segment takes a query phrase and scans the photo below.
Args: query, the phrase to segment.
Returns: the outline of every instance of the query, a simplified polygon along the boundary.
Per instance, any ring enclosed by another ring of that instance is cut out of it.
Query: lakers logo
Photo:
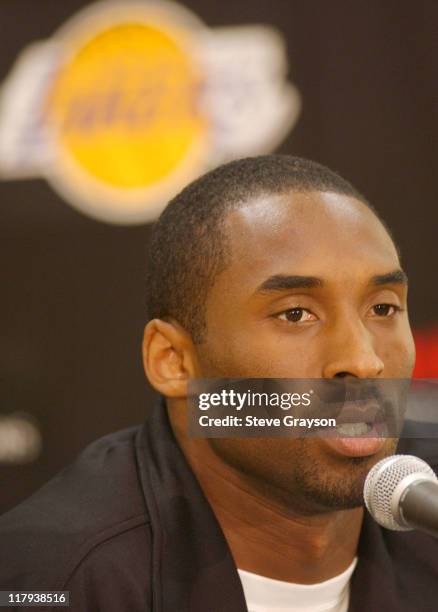
[[[168,199],[190,180],[216,163],[273,146],[264,133],[265,147],[257,143],[257,131],[263,132],[256,120],[250,128],[229,103],[240,98],[240,105],[247,108],[250,117],[254,100],[269,83],[265,75],[245,73],[242,60],[241,73],[228,64],[227,54],[235,48],[238,55],[244,56],[243,46],[239,51],[238,36],[231,29],[217,37],[182,7],[168,2],[102,2],[90,7],[67,23],[51,41],[29,51],[4,85],[0,110],[0,174],[23,176],[42,173],[66,199],[87,214],[106,221],[118,223],[139,223],[155,218]],[[295,118],[298,106],[297,93],[290,87],[281,92],[283,105],[277,105],[286,132]],[[20,72],[30,74],[30,63],[35,66],[35,81],[31,85],[32,96],[20,90]],[[16,95],[28,96],[29,111],[33,121],[16,115]],[[278,39],[259,30],[257,36],[268,51]],[[24,142],[31,134],[34,150],[21,155]],[[276,121],[271,119],[271,141]]]

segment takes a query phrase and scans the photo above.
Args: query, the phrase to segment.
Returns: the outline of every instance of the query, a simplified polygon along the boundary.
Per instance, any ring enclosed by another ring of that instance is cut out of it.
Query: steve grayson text
[[[199,424],[203,427],[279,427],[283,426],[290,427],[303,427],[308,429],[322,427],[337,427],[336,419],[332,418],[297,418],[290,415],[286,415],[281,418],[275,418],[259,417],[251,415],[247,415],[244,417],[240,417],[232,415],[227,415],[223,417],[210,417],[206,415],[199,416]]]

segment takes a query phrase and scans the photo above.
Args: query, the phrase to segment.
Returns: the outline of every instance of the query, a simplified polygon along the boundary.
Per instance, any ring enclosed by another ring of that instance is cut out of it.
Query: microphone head
[[[403,521],[399,514],[398,503],[402,492],[414,481],[418,479],[438,480],[432,468],[424,461],[415,456],[407,455],[394,455],[383,459],[376,463],[367,475],[364,486],[364,501],[369,512],[380,525],[388,529],[402,531],[412,530]],[[405,483],[401,484],[406,479]]]

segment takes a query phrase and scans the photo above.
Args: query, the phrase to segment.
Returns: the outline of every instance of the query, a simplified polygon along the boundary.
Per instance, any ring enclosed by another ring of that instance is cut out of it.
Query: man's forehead
[[[345,226],[361,225],[365,223],[372,225],[381,226],[380,222],[372,210],[364,203],[350,196],[329,192],[311,192],[290,192],[282,194],[268,194],[249,199],[247,202],[241,204],[230,213],[227,218],[227,224],[230,229],[239,226],[257,227],[267,232],[273,229],[278,229],[280,223],[290,227],[294,225],[300,226],[309,222],[315,223],[314,230],[329,223]]]
[[[309,192],[260,197],[242,205],[228,216],[226,226],[231,254],[229,272],[244,275],[250,274],[254,278],[283,272],[301,274],[324,275],[345,264],[356,275],[358,267],[366,275],[368,267],[374,275],[399,266],[396,248],[381,222],[365,204],[349,196],[332,193]]]

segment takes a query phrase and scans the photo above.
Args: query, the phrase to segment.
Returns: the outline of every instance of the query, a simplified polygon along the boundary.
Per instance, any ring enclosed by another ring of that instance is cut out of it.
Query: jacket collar
[[[148,423],[140,430],[137,440],[137,455],[146,503],[150,511],[153,542],[153,578],[154,612],[204,612],[208,610],[235,612],[247,612],[242,586],[229,548],[213,512],[174,437],[168,418],[164,400],[152,409]]]

